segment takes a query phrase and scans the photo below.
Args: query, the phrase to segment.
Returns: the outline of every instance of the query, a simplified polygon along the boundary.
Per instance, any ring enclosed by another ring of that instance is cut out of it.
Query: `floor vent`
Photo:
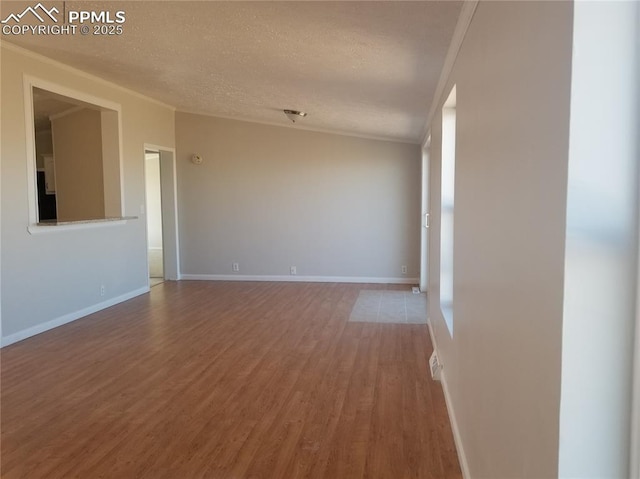
[[[433,352],[429,360],[430,371],[432,379],[439,381],[441,378],[441,374],[442,366],[439,361],[436,351]]]

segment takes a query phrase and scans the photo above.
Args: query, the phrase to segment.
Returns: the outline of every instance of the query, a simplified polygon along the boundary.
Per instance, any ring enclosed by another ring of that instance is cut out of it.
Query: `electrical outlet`
[[[240,270],[239,263],[235,262],[233,263],[232,264],[232,271],[235,272],[239,272]]]
[[[297,270],[296,266],[291,266],[290,269],[290,275],[295,275],[297,274]]]
[[[100,296],[105,296],[106,292],[106,288],[105,285],[101,285],[100,290]]]
[[[403,274],[407,274],[407,266],[405,265],[404,264],[401,268],[402,275]]]

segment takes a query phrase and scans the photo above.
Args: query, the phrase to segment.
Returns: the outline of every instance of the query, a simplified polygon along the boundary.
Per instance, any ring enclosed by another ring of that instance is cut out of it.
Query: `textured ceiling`
[[[147,95],[182,110],[235,118],[291,125],[281,110],[287,108],[306,111],[309,115],[303,122],[303,127],[419,142],[462,3],[457,1],[365,2],[226,2],[208,1],[102,2],[82,1],[82,10],[125,10],[124,34],[116,37],[84,36],[14,36],[6,40]],[[17,3],[2,1],[2,17],[16,9]],[[66,9],[74,8],[78,3],[66,2]],[[62,2],[43,2],[49,7]]]

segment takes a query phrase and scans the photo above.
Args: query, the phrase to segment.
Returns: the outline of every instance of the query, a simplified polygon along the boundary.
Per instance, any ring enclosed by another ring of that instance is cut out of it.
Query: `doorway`
[[[173,149],[149,145],[145,145],[145,207],[143,211],[146,221],[148,273],[150,287],[160,284],[166,280],[179,280],[179,275],[177,205],[175,154]]]
[[[162,231],[162,194],[161,187],[160,154],[158,151],[153,151],[147,150],[145,153],[145,175],[146,197],[147,244],[148,267],[149,277],[149,284],[152,287],[164,281],[164,269]]]

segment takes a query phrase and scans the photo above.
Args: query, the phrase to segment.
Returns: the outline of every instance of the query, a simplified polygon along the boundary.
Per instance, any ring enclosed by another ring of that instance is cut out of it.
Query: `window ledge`
[[[132,216],[127,217],[119,217],[71,221],[47,221],[30,225],[26,228],[30,234],[37,234],[76,230],[89,229],[112,226],[123,225],[128,222],[126,221],[138,219],[138,217]]]

